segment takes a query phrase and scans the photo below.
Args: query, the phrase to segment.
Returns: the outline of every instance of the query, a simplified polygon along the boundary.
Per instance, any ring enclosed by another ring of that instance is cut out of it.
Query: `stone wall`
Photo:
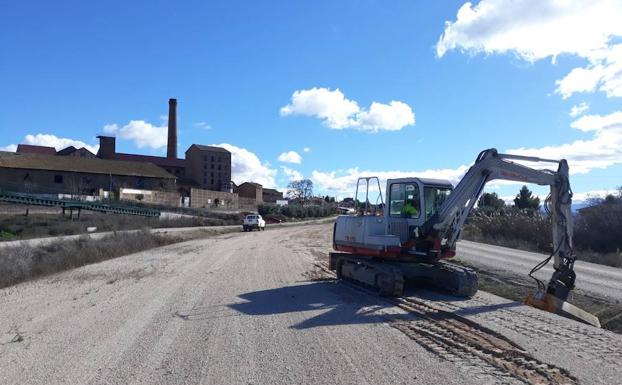
[[[145,203],[175,207],[180,207],[181,203],[180,194],[175,192],[156,191],[135,189],[121,188],[119,192],[119,197],[121,200],[134,201]]]
[[[208,190],[193,188],[191,188],[190,195],[190,208],[213,208],[234,209],[238,209],[239,201],[238,194],[226,192]]]
[[[257,209],[258,203],[256,199],[243,197],[238,197],[239,203],[238,208],[239,210],[250,211],[256,211]]]

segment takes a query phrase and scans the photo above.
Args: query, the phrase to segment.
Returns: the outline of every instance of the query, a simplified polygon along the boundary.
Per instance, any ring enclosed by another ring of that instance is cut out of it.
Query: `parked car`
[[[243,227],[243,231],[250,231],[254,229],[258,229],[260,231],[265,229],[266,222],[264,220],[261,215],[255,214],[250,214],[252,215],[248,215],[244,218]]]

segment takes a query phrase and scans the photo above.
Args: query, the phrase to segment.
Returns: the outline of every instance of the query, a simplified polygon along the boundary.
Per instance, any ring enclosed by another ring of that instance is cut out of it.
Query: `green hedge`
[[[282,217],[291,218],[312,218],[325,217],[336,214],[336,207],[331,205],[320,206],[318,205],[311,205],[305,206],[294,204],[283,206],[276,205],[276,204],[265,203],[258,206],[258,211],[261,216],[274,216],[282,219]]]

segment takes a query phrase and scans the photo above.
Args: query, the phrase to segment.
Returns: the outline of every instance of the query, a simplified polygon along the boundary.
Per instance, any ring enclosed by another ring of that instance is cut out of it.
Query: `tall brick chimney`
[[[170,98],[169,101],[168,131],[167,158],[172,159],[177,159],[177,113],[176,115],[177,100]]]

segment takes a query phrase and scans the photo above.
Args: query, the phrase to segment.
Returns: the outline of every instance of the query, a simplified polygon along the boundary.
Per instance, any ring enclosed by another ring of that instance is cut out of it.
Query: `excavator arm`
[[[525,302],[529,305],[575,318],[594,325],[600,326],[597,318],[566,302],[569,293],[574,287],[576,276],[574,270],[575,257],[572,244],[572,216],[571,211],[572,193],[569,182],[567,160],[554,160],[498,153],[496,149],[489,149],[481,152],[472,166],[438,210],[437,214],[426,225],[434,229],[441,241],[441,246],[446,250],[453,250],[467,218],[487,183],[494,180],[508,180],[550,186],[550,193],[545,202],[545,209],[552,217],[553,253],[530,272],[530,277],[534,278],[538,284],[538,292],[528,297]],[[546,264],[554,259],[554,273],[546,286],[531,274]],[[557,170],[536,169],[514,162],[512,160],[557,164]]]

